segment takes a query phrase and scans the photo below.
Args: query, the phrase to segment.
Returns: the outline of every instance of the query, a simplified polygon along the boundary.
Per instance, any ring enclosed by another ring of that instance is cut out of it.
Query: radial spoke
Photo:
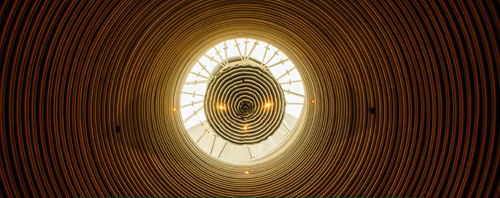
[[[243,54],[242,56],[241,51],[239,47],[240,44],[238,43],[236,39],[234,39],[235,43],[235,47],[236,47],[240,56],[240,59],[243,60]]]
[[[271,57],[265,64],[265,65],[269,64],[270,61],[273,60],[273,59],[277,54],[278,56],[279,50],[275,51],[275,52]]]
[[[224,46],[223,50],[224,48],[225,58],[225,64],[228,64],[228,60],[227,51],[228,48],[226,42],[224,42]]]
[[[290,60],[288,59],[284,59],[286,60],[282,60],[272,65],[267,67],[267,68],[271,68],[280,65],[278,64],[283,64],[288,61]]]
[[[285,128],[287,131],[287,133],[291,131],[289,129],[284,123],[283,121],[282,124]]]
[[[284,126],[282,127],[280,126],[279,128],[275,133],[280,135],[281,137],[285,138],[287,134],[288,133],[284,131],[286,130],[286,131],[288,130],[284,125],[283,123],[279,124]],[[282,128],[285,127],[285,129]]]
[[[289,90],[283,91],[289,94],[295,95],[300,97],[304,97],[304,95],[297,93],[293,92],[288,89]]]
[[[261,65],[263,65],[268,51],[270,48],[269,47],[269,43],[265,48],[265,52],[263,56],[263,58],[261,62]]]
[[[254,44],[251,49],[249,53],[246,57],[248,59],[249,59],[254,50],[258,44],[258,41],[255,41]]]
[[[199,107],[196,111],[193,111],[193,113],[187,117],[184,121],[185,124],[188,120],[189,120],[196,115],[197,115],[197,113],[203,109],[203,106]]]
[[[245,46],[244,57],[248,56],[247,55],[247,45],[249,42],[247,38],[244,43],[245,43]]]
[[[226,65],[222,63],[222,61],[224,61],[225,64],[225,61],[224,60],[226,59],[223,59],[221,53],[220,52],[222,51],[219,51],[214,47],[215,50],[217,55],[218,55],[221,60],[221,61],[220,63],[224,65]]]
[[[221,155],[226,147],[226,146],[228,142],[225,142],[224,146],[223,147],[218,156],[219,159]]]
[[[213,143],[211,147],[210,154],[212,154],[215,143],[217,137],[218,136],[214,135]]]
[[[208,58],[209,58],[210,61],[217,63],[223,66],[225,66],[225,64],[216,60],[215,59],[213,56],[211,58],[209,55],[205,54],[204,56]]]
[[[206,83],[209,81],[207,80],[201,80],[197,81],[199,80],[193,80],[195,81],[190,81],[185,83],[185,85],[194,85]]]
[[[200,136],[196,142],[198,143],[204,136],[207,132],[208,134],[208,129],[205,129],[204,133]]]
[[[253,157],[253,156],[250,149],[248,145],[247,144],[247,148],[250,155],[250,159],[254,158]]]
[[[198,63],[207,74],[211,75],[211,74],[206,67],[207,66],[204,66],[199,60]]]
[[[302,80],[298,80],[292,81],[291,79],[287,82],[280,82],[280,84],[287,84],[291,85],[293,83],[302,82]]]
[[[183,108],[190,106],[194,106],[194,104],[202,103],[204,100],[201,100],[196,102],[192,101],[191,102],[191,103],[186,104],[180,107]]]
[[[206,76],[202,75],[199,73],[189,72],[192,74],[198,76],[196,77],[201,77],[206,79],[209,80],[210,78]]]
[[[295,69],[295,67],[291,68],[290,70],[286,70],[284,74],[278,78],[277,79],[279,82],[279,79],[283,78],[284,76],[289,75],[291,71]]]
[[[204,95],[200,94],[196,94],[196,92],[191,92],[193,93],[187,92],[181,92],[184,94],[192,95],[194,97],[195,96],[199,96],[204,97]]]

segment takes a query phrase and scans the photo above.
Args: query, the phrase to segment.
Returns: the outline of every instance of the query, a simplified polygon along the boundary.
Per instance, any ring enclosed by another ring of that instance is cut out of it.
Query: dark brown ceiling
[[[500,132],[499,120],[500,58],[499,39],[500,31],[499,2],[495,0],[473,1],[238,1],[16,1],[2,1],[0,16],[1,25],[0,138],[0,197],[147,196],[357,196],[500,197]],[[249,167],[233,167],[205,157],[184,135],[182,123],[172,108],[179,104],[179,83],[190,60],[208,46],[236,36],[257,38],[284,50],[299,68],[309,95],[315,102],[305,108],[308,113],[301,134],[285,153],[266,163]]]

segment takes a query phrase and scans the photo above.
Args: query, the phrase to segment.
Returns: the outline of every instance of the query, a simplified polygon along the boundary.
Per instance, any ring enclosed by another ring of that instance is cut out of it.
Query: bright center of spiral
[[[209,49],[196,60],[192,60],[194,64],[184,80],[179,106],[173,106],[175,114],[180,113],[186,132],[194,144],[208,155],[231,164],[247,164],[260,163],[270,159],[288,148],[301,130],[298,123],[302,121],[302,110],[306,96],[303,84],[298,69],[287,55],[279,49],[265,42],[247,38],[237,38],[222,42]]]
[[[283,90],[278,82],[269,71],[262,67],[258,62],[249,60],[244,63],[236,64],[229,64],[223,67],[215,74],[213,79],[209,82],[205,99],[205,109],[208,122],[214,131],[216,133],[226,140],[236,144],[254,144],[265,140],[277,130],[282,122],[285,112],[285,100]],[[222,103],[225,108],[223,110],[219,109]]]

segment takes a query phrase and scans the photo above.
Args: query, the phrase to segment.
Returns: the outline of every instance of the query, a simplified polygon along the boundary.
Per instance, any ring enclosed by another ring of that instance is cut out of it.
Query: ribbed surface
[[[238,144],[251,144],[258,143],[266,139],[276,131],[281,126],[285,111],[285,100],[283,91],[280,85],[269,71],[262,69],[259,65],[254,66],[249,64],[236,64],[236,65],[224,67],[217,73],[208,85],[207,91],[205,95],[205,109],[207,120],[214,132],[230,142]]]
[[[500,7],[497,0],[472,1],[254,1],[152,1],[1,1],[1,71],[0,94],[2,117],[0,139],[0,188],[2,197],[27,196],[67,197],[72,196],[415,196],[438,197],[500,197],[500,143],[498,106],[500,83],[499,63]],[[288,150],[267,163],[246,167],[233,167],[208,158],[191,143],[182,130],[182,121],[171,108],[179,104],[180,78],[186,71],[187,60],[225,39],[231,39],[239,34],[268,42],[287,54],[301,72],[307,92],[315,102],[304,106],[306,114],[303,130]]]

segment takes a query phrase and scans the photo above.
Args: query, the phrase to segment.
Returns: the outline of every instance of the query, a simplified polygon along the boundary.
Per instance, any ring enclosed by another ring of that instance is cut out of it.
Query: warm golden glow
[[[173,111],[175,112],[177,110],[174,106]]]
[[[249,171],[245,171],[245,174],[249,174]]]
[[[228,162],[232,164],[249,164],[260,163],[259,158],[267,160],[274,157],[263,157],[272,152],[283,151],[286,147],[284,143],[290,138],[281,138],[272,135],[276,131],[281,129],[279,125],[286,122],[288,129],[288,134],[301,119],[300,115],[304,104],[307,100],[300,73],[290,58],[281,50],[265,42],[247,38],[234,38],[220,43],[212,47],[203,54],[195,54],[196,58],[202,55],[193,65],[186,65],[192,69],[185,78],[180,97],[180,104],[170,103],[178,106],[179,116],[175,111],[172,115],[182,117],[186,131],[194,142],[200,149],[222,161]],[[224,147],[230,143],[241,144],[252,144],[252,149],[240,145],[236,148]],[[209,132],[201,132],[207,128],[213,128],[209,136],[219,134],[209,142],[206,137]],[[263,90],[258,87],[269,87]],[[284,94],[286,89],[290,94]],[[246,91],[254,89],[251,93]],[[283,135],[283,137],[289,137],[290,135]],[[247,159],[247,153],[251,153]],[[290,118],[285,112],[291,115]]]

